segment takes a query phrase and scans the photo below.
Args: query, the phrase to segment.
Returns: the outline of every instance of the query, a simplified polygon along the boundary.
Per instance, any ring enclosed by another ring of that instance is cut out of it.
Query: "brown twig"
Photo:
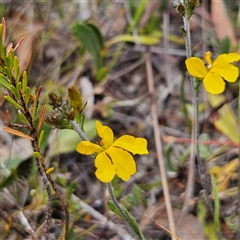
[[[29,231],[25,229],[20,225],[16,223],[14,223],[12,218],[11,215],[10,215],[2,210],[1,208],[0,210],[0,217],[8,224],[9,228],[14,230],[15,231],[21,236],[25,239],[30,236],[35,240],[36,239],[33,234]]]
[[[166,207],[168,215],[170,230],[172,233],[172,239],[176,239],[173,235],[176,235],[176,231],[172,208],[171,203],[166,173],[165,168],[163,155],[162,151],[161,136],[159,128],[158,121],[156,103],[154,96],[154,84],[152,67],[150,55],[148,51],[144,54],[144,58],[146,63],[146,67],[148,86],[148,90],[150,95],[151,101],[151,111],[153,124],[155,141],[156,148],[157,152],[157,156],[160,169],[160,173],[162,181],[163,190],[166,203]]]

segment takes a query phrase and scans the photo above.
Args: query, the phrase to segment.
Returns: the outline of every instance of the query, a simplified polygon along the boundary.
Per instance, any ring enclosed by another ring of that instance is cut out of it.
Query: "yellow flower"
[[[225,89],[225,83],[224,79],[229,82],[235,82],[239,75],[239,71],[238,67],[234,66],[232,63],[240,60],[240,55],[236,53],[222,54],[218,56],[213,63],[211,57],[211,52],[207,52],[204,57],[208,65],[206,67],[202,60],[198,58],[194,57],[188,58],[185,63],[188,71],[191,75],[203,81],[204,86],[207,92],[214,94],[218,94],[222,93]]]
[[[98,179],[103,182],[111,182],[115,175],[127,182],[132,174],[133,175],[136,171],[136,164],[131,154],[148,154],[147,145],[146,139],[142,138],[136,138],[132,136],[128,135],[124,135],[120,137],[114,141],[114,137],[113,132],[109,127],[103,125],[98,121],[96,121],[96,127],[98,135],[102,139],[100,144],[95,144],[88,141],[83,141],[78,144],[76,149],[79,153],[89,155],[94,153],[98,154],[95,160],[95,165],[97,169],[95,173]]]

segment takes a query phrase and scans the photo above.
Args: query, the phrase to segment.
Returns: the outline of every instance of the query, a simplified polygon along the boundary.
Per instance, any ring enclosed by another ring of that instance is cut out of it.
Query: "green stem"
[[[70,121],[70,123],[73,127],[76,132],[77,132],[81,139],[85,141],[89,141],[88,137],[86,135],[81,129],[78,124],[74,121]]]
[[[138,236],[140,240],[145,240],[145,238],[141,232],[135,221],[132,220],[129,213],[127,215],[126,212],[127,210],[122,207],[117,200],[114,194],[113,188],[111,182],[110,182],[108,183],[107,184],[107,188],[111,199],[114,204],[124,219],[129,225]]]
[[[194,124],[193,124],[195,129],[194,134],[194,136],[192,136],[193,140],[192,144],[195,144],[196,155],[198,166],[199,175],[201,180],[202,184],[205,194],[209,207],[212,216],[214,215],[213,208],[209,197],[208,194],[207,187],[206,189],[205,175],[204,175],[201,161],[200,156],[199,137],[199,109],[198,90],[196,87],[197,85],[192,76],[190,74],[190,79],[193,91],[194,99]],[[186,54],[187,58],[190,58],[192,54],[191,51],[191,37],[190,33],[189,20],[187,16],[183,17],[184,23],[184,29],[186,32],[185,40],[186,48]]]

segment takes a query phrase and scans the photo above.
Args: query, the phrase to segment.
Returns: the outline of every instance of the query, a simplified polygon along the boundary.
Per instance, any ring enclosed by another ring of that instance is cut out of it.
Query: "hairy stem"
[[[116,207],[123,218],[129,225],[138,236],[140,240],[145,240],[145,238],[140,231],[138,227],[133,224],[122,208],[121,203],[120,205],[116,198],[114,194],[113,189],[111,182],[109,183],[107,183],[107,188],[111,199]]]
[[[209,207],[210,211],[212,215],[214,214],[213,209],[208,193],[206,186],[205,177],[200,157],[199,140],[199,106],[198,91],[196,88],[196,84],[192,76],[190,74],[191,87],[192,85],[194,104],[193,102],[194,110],[194,125],[193,123],[194,130],[192,133],[192,143],[190,144],[194,145],[190,148],[194,151],[191,152],[191,156],[190,160],[193,161],[195,160],[194,156],[194,152],[196,151],[196,155],[198,166],[199,175],[201,180],[202,184],[205,194]],[[192,54],[191,51],[191,37],[190,33],[189,20],[187,16],[183,17],[184,23],[184,29],[186,32],[185,40],[186,50],[186,58],[190,58]],[[193,190],[193,176],[189,174],[191,174],[191,169],[189,172],[188,182],[192,182],[186,184],[190,187],[187,189],[187,193],[186,195],[189,199],[186,198],[185,201],[183,209],[187,209],[187,206],[188,202],[192,196]],[[191,167],[194,167],[194,163],[190,164]]]

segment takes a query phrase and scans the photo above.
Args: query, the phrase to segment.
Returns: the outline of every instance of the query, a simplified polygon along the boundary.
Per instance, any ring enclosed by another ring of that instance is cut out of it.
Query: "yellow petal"
[[[98,154],[95,160],[95,165],[97,169],[95,173],[97,178],[101,181],[104,182],[111,182],[115,175],[115,167],[112,163],[110,159],[106,154],[105,152]]]
[[[225,61],[217,61],[219,62],[214,62],[212,67],[210,71],[211,72],[215,73],[222,77],[226,80],[230,82],[234,82],[238,79],[239,73],[239,69],[235,66]]]
[[[115,168],[116,173],[119,177],[120,178],[125,181],[128,181],[131,175],[133,175],[136,171],[136,164],[132,156],[129,152],[123,150],[123,149],[115,147],[111,147],[106,151],[109,156],[111,159]]]
[[[113,131],[108,126],[104,126],[98,121],[96,121],[96,126],[97,132],[100,138],[102,138],[102,143],[104,148],[107,149],[109,147],[110,147],[113,142],[114,138]]]
[[[82,154],[89,155],[95,153],[100,153],[104,151],[104,149],[100,146],[96,144],[92,143],[89,141],[83,141],[79,143],[76,148],[77,151]]]
[[[224,61],[225,62],[231,63],[236,62],[240,60],[240,54],[234,53],[231,53],[227,54],[222,54],[218,56],[214,62],[215,63]]]
[[[212,65],[211,52],[209,51],[206,53],[205,53],[204,57],[206,61],[208,64],[209,65],[211,66]]]
[[[204,86],[207,92],[211,93],[212,94],[218,94],[222,93],[225,89],[225,83],[223,79],[218,75],[212,72],[211,72],[207,74],[207,75],[203,80]]]
[[[208,72],[206,67],[205,67],[204,63],[201,59],[194,57],[190,57],[192,58],[189,58],[185,61],[188,72],[193,76],[201,79],[205,77],[207,73]]]
[[[123,135],[114,142],[112,146],[120,147],[121,148],[133,153],[134,154],[148,154],[147,145],[147,140],[143,138],[136,138],[132,136],[128,135]]]

